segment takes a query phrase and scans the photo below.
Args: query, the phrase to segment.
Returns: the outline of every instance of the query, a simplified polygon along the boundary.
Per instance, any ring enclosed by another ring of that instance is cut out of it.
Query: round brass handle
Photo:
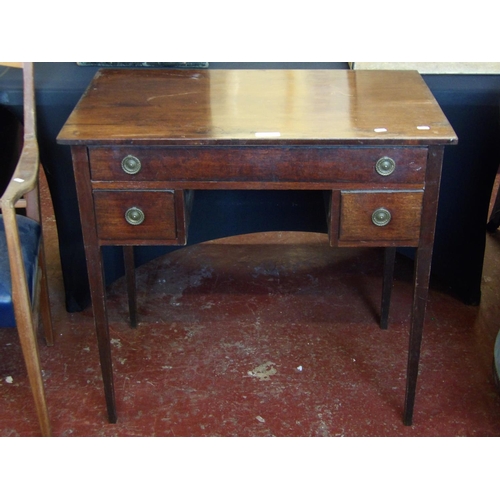
[[[385,226],[390,222],[391,218],[391,213],[386,209],[381,207],[375,210],[372,215],[372,222],[377,226],[381,226],[379,227]]]
[[[129,156],[124,157],[121,163],[121,166],[124,172],[131,175],[137,174],[141,169],[142,166],[140,160],[136,157],[131,155],[127,155]]]
[[[128,223],[132,225],[138,225],[142,224],[145,218],[144,212],[139,208],[135,207],[132,207],[127,210],[125,214],[125,218]]]
[[[381,157],[377,162],[375,168],[378,174],[385,176],[391,175],[394,171],[396,167],[396,163],[395,162],[392,158],[388,157]]]

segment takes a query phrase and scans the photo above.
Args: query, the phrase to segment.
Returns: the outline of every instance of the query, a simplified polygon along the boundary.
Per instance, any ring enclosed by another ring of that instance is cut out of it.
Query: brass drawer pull
[[[385,226],[390,222],[391,218],[391,213],[386,209],[381,207],[375,210],[372,215],[372,222],[377,226],[381,226],[379,227]]]
[[[382,175],[383,176],[387,176],[391,175],[394,171],[396,167],[396,163],[395,162],[392,158],[388,157],[381,157],[377,162],[375,168],[378,174]]]
[[[128,223],[132,225],[138,225],[142,224],[145,218],[144,212],[139,208],[135,207],[132,207],[127,210],[125,214],[125,218]]]
[[[131,175],[137,174],[141,169],[142,166],[140,160],[136,157],[131,155],[127,155],[129,156],[124,157],[121,163],[121,166],[124,172]]]

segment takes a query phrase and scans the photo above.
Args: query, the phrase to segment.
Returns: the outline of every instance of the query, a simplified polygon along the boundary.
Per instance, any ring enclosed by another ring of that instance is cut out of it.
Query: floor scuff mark
[[[271,376],[276,374],[277,372],[274,366],[274,362],[266,362],[250,371],[247,372],[249,376],[256,378],[259,380],[270,380]]]

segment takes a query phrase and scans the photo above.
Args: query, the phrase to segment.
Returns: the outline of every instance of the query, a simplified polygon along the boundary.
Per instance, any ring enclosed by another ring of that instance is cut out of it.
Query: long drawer
[[[324,147],[294,148],[249,146],[236,148],[232,147],[138,147],[119,146],[110,148],[89,147],[91,173],[92,179],[98,181],[190,181],[279,182],[293,182],[306,179],[310,182],[366,182],[378,184],[395,183],[424,184],[427,148],[387,147]]]

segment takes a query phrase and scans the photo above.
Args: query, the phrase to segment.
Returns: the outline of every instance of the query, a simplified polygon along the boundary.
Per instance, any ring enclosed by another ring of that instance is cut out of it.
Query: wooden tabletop
[[[58,136],[58,142],[64,144],[220,145],[343,144],[395,145],[453,144],[457,142],[457,137],[422,78],[416,71],[288,70],[125,70],[105,69],[98,72]]]

